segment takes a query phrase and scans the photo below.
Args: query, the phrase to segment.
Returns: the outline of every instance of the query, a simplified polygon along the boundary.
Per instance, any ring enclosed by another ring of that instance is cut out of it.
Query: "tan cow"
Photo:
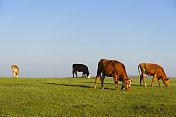
[[[14,77],[18,78],[19,72],[19,67],[17,65],[13,65],[11,66],[12,70],[12,77]]]
[[[153,84],[156,77],[158,80],[159,85],[161,88],[160,79],[162,79],[164,84],[165,84],[166,87],[169,87],[169,80],[166,75],[163,68],[159,65],[151,63],[142,63],[138,65],[138,70],[139,74],[140,84],[140,86],[143,79],[143,82],[145,85],[146,88],[147,86],[145,82],[145,74],[147,74],[149,76],[153,76],[152,82],[151,86],[153,87]],[[141,71],[141,76],[140,73],[140,69]]]
[[[101,59],[98,64],[97,76],[96,77],[94,88],[96,88],[96,85],[99,78],[100,76],[101,82],[101,88],[104,89],[103,86],[103,84],[105,76],[109,77],[113,77],[114,79],[115,84],[116,86],[116,90],[118,90],[118,85],[117,87],[118,81],[122,81],[123,83],[121,89],[122,90],[124,88],[129,91],[131,86],[132,79],[129,79],[126,72],[125,67],[123,64],[115,60],[111,60]],[[102,77],[101,75],[102,73]]]

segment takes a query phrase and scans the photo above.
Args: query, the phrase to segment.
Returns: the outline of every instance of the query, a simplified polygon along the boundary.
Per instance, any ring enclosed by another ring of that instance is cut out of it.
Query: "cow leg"
[[[101,80],[101,88],[104,89],[103,85],[104,81],[105,75],[102,75]]]
[[[96,88],[97,80],[98,82],[99,77],[101,77],[101,70],[98,66],[97,74],[95,82],[94,88]]]
[[[86,78],[86,73],[84,73],[84,78]]]
[[[84,75],[83,77],[86,78],[86,74],[84,72],[83,76]]]
[[[16,76],[18,79],[18,73],[16,71]]]
[[[116,88],[117,91],[118,89],[118,80],[117,82],[118,77],[116,76],[114,76],[114,80]],[[123,89],[122,87],[121,89]]]
[[[15,76],[17,79],[17,73],[15,71]]]
[[[76,77],[78,77],[77,72],[76,70],[75,73]]]
[[[147,86],[145,82],[145,73],[143,72],[142,74],[143,82],[145,86],[146,88]]]
[[[94,83],[94,88],[96,88],[96,85],[99,78],[99,76],[96,76],[95,85]]]
[[[162,87],[160,81],[160,79],[158,79],[159,86]]]
[[[14,72],[14,76],[16,79],[16,72]]]
[[[151,87],[153,87],[153,84],[155,80],[156,76],[157,75],[154,75],[152,81]]]
[[[122,82],[122,85],[121,90],[123,90],[123,86],[124,87]]]
[[[13,72],[13,77],[15,77],[15,72]]]
[[[82,79],[84,76],[84,71],[82,74]]]
[[[141,87],[142,83],[143,78],[141,73],[140,78],[140,85]]]
[[[72,73],[73,75],[73,79],[74,77],[74,69]]]
[[[83,75],[84,78],[86,78],[85,72]]]
[[[85,74],[85,72],[83,72],[82,76],[83,78],[86,77]]]

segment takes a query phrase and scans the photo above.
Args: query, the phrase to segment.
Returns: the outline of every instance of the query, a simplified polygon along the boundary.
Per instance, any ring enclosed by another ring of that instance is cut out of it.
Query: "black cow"
[[[90,74],[87,66],[83,64],[74,64],[72,65],[73,69],[73,77],[74,79],[74,75],[75,73],[77,78],[78,77],[77,74],[77,72],[83,72],[83,76],[81,77],[86,77],[87,74],[87,78],[90,78]]]

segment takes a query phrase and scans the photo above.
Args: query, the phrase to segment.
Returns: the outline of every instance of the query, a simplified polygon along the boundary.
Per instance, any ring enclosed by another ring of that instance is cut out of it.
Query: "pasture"
[[[0,116],[11,117],[18,117],[45,116],[50,117],[57,116],[55,117],[62,116],[76,117],[83,116],[89,117],[91,116],[104,117],[108,116],[112,117],[133,116],[137,116],[141,117],[146,116],[150,117],[155,116],[161,116],[165,117],[167,116],[172,117],[176,116],[176,79],[170,79],[170,87],[166,88],[162,81],[162,87],[158,87],[157,78],[154,83],[154,87],[150,87],[152,79],[146,79],[147,87],[139,86],[139,79],[133,79],[131,90],[132,91],[120,90],[122,83],[118,82],[119,91],[116,91],[114,81],[112,78],[105,78],[104,86],[104,90],[100,89],[100,79],[97,85],[97,89],[93,89],[95,78],[85,79],[87,78],[0,78]]]

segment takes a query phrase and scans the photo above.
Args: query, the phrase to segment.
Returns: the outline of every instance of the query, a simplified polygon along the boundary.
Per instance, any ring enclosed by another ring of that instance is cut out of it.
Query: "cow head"
[[[15,65],[12,65],[11,68],[13,72],[15,69]]]
[[[11,67],[13,70],[14,66],[14,65],[12,65]]]
[[[163,84],[164,83],[166,87],[169,87],[169,78],[167,78],[163,80]]]
[[[90,78],[90,74],[91,74],[90,72],[87,76],[87,78]]]
[[[122,84],[124,88],[128,91],[130,90],[131,86],[132,79],[126,79],[122,82],[124,83]]]

